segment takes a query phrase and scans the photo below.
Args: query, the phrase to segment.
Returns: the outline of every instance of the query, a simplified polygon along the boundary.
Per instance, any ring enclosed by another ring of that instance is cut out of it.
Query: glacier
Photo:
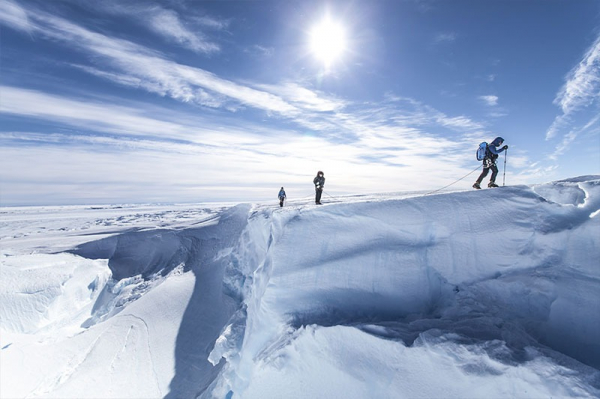
[[[0,397],[166,397],[171,398],[382,397],[407,398],[448,397],[600,397],[600,176],[583,176],[545,184],[430,195],[411,193],[330,197],[322,207],[292,199],[283,209],[276,204],[190,204],[1,208],[0,228]]]

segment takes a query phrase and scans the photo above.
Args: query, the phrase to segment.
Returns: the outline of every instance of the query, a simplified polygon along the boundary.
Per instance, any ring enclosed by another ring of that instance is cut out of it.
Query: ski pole
[[[503,176],[503,186],[505,186],[505,181],[506,165],[506,161],[508,148],[507,150],[506,148],[505,153],[504,167]]]

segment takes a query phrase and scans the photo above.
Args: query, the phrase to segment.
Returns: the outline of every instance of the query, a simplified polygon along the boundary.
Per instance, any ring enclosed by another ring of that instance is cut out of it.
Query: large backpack
[[[478,161],[481,161],[485,159],[488,151],[488,146],[487,142],[481,142],[476,152],[476,157]]]

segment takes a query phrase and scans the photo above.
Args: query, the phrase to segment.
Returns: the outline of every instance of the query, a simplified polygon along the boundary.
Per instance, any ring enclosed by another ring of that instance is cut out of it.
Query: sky
[[[499,159],[499,184],[534,184],[583,175],[600,174],[600,2],[594,0],[556,1],[195,1],[187,0],[94,2],[71,0],[35,1],[3,0],[0,4],[0,206],[20,205],[234,201],[275,201],[282,185],[290,198],[309,198],[314,194],[312,179],[320,169],[327,179],[324,198],[350,194],[469,188],[479,174],[475,151],[479,143],[502,136],[510,150]]]

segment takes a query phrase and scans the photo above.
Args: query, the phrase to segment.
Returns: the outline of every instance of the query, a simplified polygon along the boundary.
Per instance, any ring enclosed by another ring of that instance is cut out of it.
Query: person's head
[[[284,187],[281,187],[281,190],[284,190]]]
[[[318,171],[317,176],[324,176],[324,173],[322,171]]]
[[[502,137],[496,137],[491,144],[495,146],[501,146],[503,144],[504,140]]]

